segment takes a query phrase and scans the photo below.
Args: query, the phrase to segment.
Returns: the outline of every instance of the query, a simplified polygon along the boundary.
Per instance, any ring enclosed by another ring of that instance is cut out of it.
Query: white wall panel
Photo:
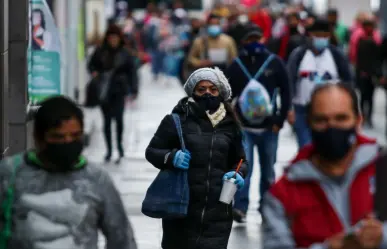
[[[348,25],[352,25],[354,20],[354,19],[359,11],[366,11],[370,12],[371,11],[371,7],[370,0],[330,0],[330,7],[334,7],[338,9],[340,13],[341,19],[344,23]]]

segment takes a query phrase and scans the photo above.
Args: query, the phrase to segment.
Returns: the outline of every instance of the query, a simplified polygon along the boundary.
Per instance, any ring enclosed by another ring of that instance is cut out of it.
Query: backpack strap
[[[186,148],[183,136],[183,134],[180,119],[179,115],[175,113],[172,114],[172,115],[175,125],[178,135],[182,151],[186,151]]]
[[[275,57],[275,55],[274,54],[270,54],[269,56],[262,65],[259,70],[253,78],[257,80],[262,74],[268,66],[270,63]]]
[[[250,80],[254,79],[256,80],[259,78],[270,63],[275,57],[274,53],[273,55],[272,53],[264,62],[254,77],[253,77],[242,62],[240,58],[238,56],[235,60],[238,64],[241,69],[244,73],[249,79]]]
[[[249,80],[253,79],[253,77],[242,62],[238,56],[235,60],[239,66],[240,68],[244,73]]]

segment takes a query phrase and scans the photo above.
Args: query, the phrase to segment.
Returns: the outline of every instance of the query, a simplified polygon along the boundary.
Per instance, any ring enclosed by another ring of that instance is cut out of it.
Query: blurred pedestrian
[[[101,231],[106,239],[106,249],[137,249],[132,228],[130,224],[118,191],[108,173],[99,167],[88,162],[86,158],[82,156],[84,128],[84,120],[82,112],[76,103],[64,97],[60,96],[50,98],[42,102],[34,118],[34,128],[33,135],[36,148],[4,159],[0,165],[0,193],[2,204],[0,211],[1,216],[0,223],[1,230],[0,243],[0,248],[19,249],[44,248],[81,248],[98,249],[100,242],[98,235]]]
[[[356,92],[346,84],[326,84],[314,91],[307,109],[307,119],[312,135],[312,144],[300,150],[297,156],[289,165],[282,176],[269,191],[264,198],[262,236],[264,249],[293,248],[387,248],[387,224],[376,219],[374,214],[375,164],[380,155],[380,147],[375,141],[360,134],[362,120]]]
[[[233,39],[229,36],[223,33],[221,26],[221,21],[219,16],[211,15],[208,19],[207,26],[207,30],[205,34],[195,40],[188,57],[189,62],[191,67],[195,69],[206,67],[219,67],[223,71],[232,63],[234,59],[237,55],[237,50],[236,45]]]
[[[117,148],[120,156],[116,162],[118,164],[124,156],[123,138],[124,122],[124,114],[125,100],[134,84],[137,84],[133,77],[137,72],[137,68],[133,59],[126,47],[124,36],[118,26],[111,26],[106,32],[102,46],[98,47],[93,54],[89,62],[88,69],[94,79],[100,83],[101,87],[99,91],[100,104],[104,121],[104,134],[107,150],[105,157],[106,162],[110,161],[112,156],[112,139],[111,123],[114,119],[116,123],[116,136]]]
[[[288,112],[291,107],[291,90],[286,67],[282,60],[277,56],[268,51],[263,43],[263,30],[254,24],[250,24],[244,29],[245,35],[242,39],[243,49],[238,57],[226,71],[226,76],[229,80],[235,99],[235,112],[242,125],[244,135],[246,155],[249,163],[249,168],[244,188],[235,196],[234,211],[234,219],[238,222],[245,222],[246,215],[250,202],[249,194],[250,186],[250,181],[254,167],[254,149],[258,149],[260,176],[260,212],[263,196],[275,179],[274,165],[276,160],[279,132],[282,128]],[[282,102],[280,108],[276,103],[278,94]]]
[[[306,44],[295,49],[290,56],[288,63],[288,69],[293,91],[293,109],[289,114],[288,120],[293,126],[297,136],[299,148],[303,147],[311,142],[311,135],[305,118],[307,109],[306,108],[310,100],[311,94],[316,86],[322,84],[334,81],[342,81],[353,86],[353,80],[348,60],[344,55],[337,47],[330,44],[331,30],[328,20],[323,19],[317,19],[312,26],[308,28],[309,39]]]
[[[373,115],[373,106],[375,86],[378,86],[383,75],[382,70],[381,45],[381,39],[375,39],[375,33],[378,32],[376,28],[376,23],[371,19],[363,22],[363,27],[364,35],[360,37],[357,43],[356,54],[356,75],[357,87],[359,88],[361,95],[360,100],[362,112],[364,116],[365,123],[368,127],[373,128],[372,113]]]
[[[343,52],[346,52],[348,45],[350,37],[350,31],[348,27],[342,23],[339,19],[339,13],[337,9],[329,9],[327,15],[328,20],[338,41],[338,47],[341,48]]]

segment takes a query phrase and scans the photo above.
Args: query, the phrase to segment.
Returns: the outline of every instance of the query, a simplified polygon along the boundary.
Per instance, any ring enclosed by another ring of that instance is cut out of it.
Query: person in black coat
[[[263,33],[261,28],[254,24],[248,24],[245,29],[245,35],[241,41],[243,45],[239,56],[230,66],[226,71],[226,75],[229,80],[235,98],[233,102],[235,111],[242,125],[245,141],[245,148],[247,159],[250,163],[249,173],[246,177],[245,186],[235,197],[234,210],[234,220],[242,223],[246,221],[246,215],[251,202],[249,196],[251,175],[254,169],[254,150],[257,149],[259,157],[260,182],[259,187],[260,191],[259,212],[261,212],[262,198],[275,180],[275,172],[274,168],[277,153],[279,133],[282,128],[287,116],[288,111],[291,107],[291,89],[285,64],[279,57],[268,51],[262,41]],[[253,120],[249,117],[251,113],[258,113],[259,120]],[[267,113],[259,113],[260,110],[266,110],[273,109]],[[280,101],[281,105],[277,105],[277,96],[280,95]],[[245,106],[250,108],[246,111]],[[252,99],[248,98],[253,95]]]
[[[162,249],[226,249],[231,231],[233,219],[232,214],[232,205],[222,204],[219,200],[224,179],[233,177],[238,164],[242,158],[243,163],[235,182],[239,189],[243,187],[247,167],[240,129],[232,110],[228,102],[231,98],[231,89],[227,79],[219,69],[203,68],[194,72],[185,83],[184,88],[189,97],[183,98],[172,111],[180,116],[186,148],[189,152],[181,151],[177,132],[171,115],[167,115],[162,121],[155,135],[151,141],[146,151],[146,157],[148,161],[161,170],[169,169],[178,170],[188,170],[188,177],[190,189],[190,199],[187,217],[181,219],[163,220],[163,232]]]
[[[104,120],[104,134],[107,147],[107,153],[105,157],[106,162],[110,161],[112,154],[112,145],[111,122],[114,118],[117,126],[116,131],[117,144],[119,155],[118,164],[124,156],[124,151],[122,143],[125,99],[128,94],[130,89],[136,84],[135,80],[133,76],[137,69],[133,58],[125,47],[125,40],[120,28],[112,24],[107,31],[102,46],[96,49],[89,62],[88,69],[94,79],[99,81],[101,86],[98,93]]]

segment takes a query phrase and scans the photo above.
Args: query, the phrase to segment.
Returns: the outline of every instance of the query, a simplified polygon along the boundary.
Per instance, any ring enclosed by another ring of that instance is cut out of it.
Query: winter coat
[[[0,200],[7,200],[12,177],[15,172],[16,177],[14,181],[12,209],[12,215],[10,220],[5,219],[4,207],[0,208],[0,225],[2,229],[10,222],[12,234],[7,249],[58,248],[76,248],[98,249],[98,233],[102,231],[106,238],[106,249],[137,249],[132,228],[127,218],[121,198],[112,180],[106,171],[94,165],[88,164],[82,156],[74,170],[64,173],[51,170],[44,168],[34,152],[29,152],[24,155],[18,155],[7,158],[0,163]]]
[[[232,226],[232,205],[220,204],[219,199],[223,183],[222,179],[224,174],[235,169],[240,159],[245,159],[241,135],[238,127],[229,113],[214,129],[203,109],[199,108],[196,103],[191,102],[184,97],[172,111],[179,114],[181,119],[183,134],[186,146],[192,157],[188,173],[190,192],[190,200],[188,214],[186,218],[178,220],[163,220],[163,234],[162,248],[167,249],[226,249]],[[155,135],[151,141],[146,151],[146,159],[160,170],[173,169],[173,159],[180,145],[177,133],[172,116],[168,114],[162,121]],[[241,174],[245,177],[247,166],[245,162],[241,169]]]
[[[107,48],[102,47],[96,49],[89,62],[88,67],[89,73],[98,72],[99,75],[97,80],[103,80],[103,74],[109,72],[114,72],[110,82],[107,96],[104,104],[113,109],[119,108],[117,109],[123,108],[125,98],[129,93],[129,91],[136,94],[138,91],[137,67],[135,63],[135,58],[129,54],[126,48],[121,48],[115,51]]]
[[[374,76],[381,77],[382,75],[382,66],[381,51],[381,47],[372,37],[368,38],[364,37],[359,40],[357,49],[356,54],[357,57],[356,60],[357,61],[356,68],[357,73],[367,73],[370,77]]]

